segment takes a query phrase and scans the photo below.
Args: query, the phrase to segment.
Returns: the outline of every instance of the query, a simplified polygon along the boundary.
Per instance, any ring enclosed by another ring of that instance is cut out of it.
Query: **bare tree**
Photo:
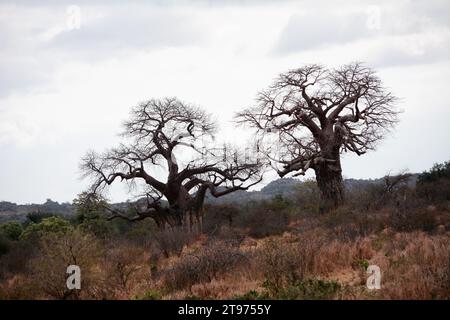
[[[398,112],[395,108],[396,97],[384,88],[375,72],[359,63],[353,63],[334,70],[327,69],[319,65],[309,65],[280,74],[271,86],[257,95],[257,105],[237,114],[238,122],[247,124],[256,129],[260,139],[266,137],[269,132],[277,134],[276,144],[278,155],[274,156],[272,147],[267,147],[263,150],[273,163],[278,164],[276,168],[278,175],[282,177],[292,172],[296,175],[303,175],[310,168],[315,171],[316,179],[322,195],[324,208],[335,207],[344,201],[344,193],[340,155],[347,151],[361,155],[375,148],[376,144],[397,121]]]
[[[167,225],[173,226],[186,224],[189,220],[191,227],[195,221],[201,223],[203,203],[208,192],[216,198],[238,190],[245,190],[261,181],[262,163],[241,158],[237,149],[225,146],[221,148],[205,148],[204,141],[215,133],[216,125],[209,115],[200,109],[186,104],[175,98],[167,98],[160,100],[153,99],[140,104],[132,109],[130,118],[124,125],[123,136],[128,139],[126,143],[100,154],[88,152],[82,160],[81,168],[85,175],[93,178],[90,193],[98,194],[116,181],[125,181],[136,187],[141,186],[143,198],[132,207],[133,216],[109,206],[105,208],[111,213],[110,219],[121,218],[131,221],[141,220],[150,217],[162,228]],[[177,149],[185,155],[190,152],[191,156],[184,166],[174,154]],[[156,167],[164,170],[163,179],[155,172]]]

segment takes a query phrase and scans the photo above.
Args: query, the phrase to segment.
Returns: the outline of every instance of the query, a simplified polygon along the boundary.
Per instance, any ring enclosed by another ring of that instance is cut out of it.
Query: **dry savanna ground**
[[[75,218],[67,220],[60,217],[29,217],[34,220],[23,223],[11,222],[2,225],[0,268],[0,298],[5,299],[450,299],[450,216],[449,203],[446,197],[436,197],[435,192],[448,193],[447,186],[437,185],[421,189],[398,185],[394,188],[386,188],[382,185],[358,192],[348,193],[348,204],[326,213],[320,213],[316,185],[312,182],[306,182],[298,189],[296,200],[288,200],[279,196],[270,201],[239,206],[226,205],[206,207],[202,232],[193,232],[182,228],[159,230],[150,219],[130,224],[120,220],[106,221],[100,212],[79,212]],[[67,290],[66,285],[66,267],[70,264],[80,265],[82,272],[82,290]],[[381,290],[369,290],[366,286],[368,265],[378,265],[381,271]]]

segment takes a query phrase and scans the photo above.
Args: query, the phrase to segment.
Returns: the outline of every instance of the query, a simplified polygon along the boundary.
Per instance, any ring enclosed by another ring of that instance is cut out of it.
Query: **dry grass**
[[[169,268],[164,271],[164,284],[169,290],[190,289],[195,284],[199,284],[208,283],[224,274],[231,272],[241,263],[245,263],[246,257],[240,249],[222,241],[217,241],[204,246],[193,252],[187,253],[179,259]]]
[[[183,235],[170,240],[169,234],[161,234],[160,241],[150,248],[124,241],[101,243],[90,237],[79,233],[51,242],[44,242],[38,255],[30,259],[26,271],[13,274],[6,274],[0,283],[0,298],[5,299],[67,298],[64,291],[53,290],[52,284],[63,282],[65,274],[63,268],[72,257],[66,255],[67,247],[74,249],[77,257],[90,273],[84,280],[86,287],[78,298],[89,299],[185,299],[262,299],[266,298],[297,299],[450,299],[450,248],[449,213],[432,208],[418,211],[417,221],[411,221],[403,227],[396,225],[403,217],[391,224],[389,211],[384,210],[371,214],[365,213],[357,218],[358,213],[342,209],[327,216],[301,216],[291,222],[283,233],[260,238],[252,237],[241,229],[227,226],[214,235]],[[372,264],[379,266],[382,273],[381,290],[369,291],[365,285],[367,277],[366,268]],[[433,221],[423,231],[418,221]],[[367,220],[376,226],[366,225]]]

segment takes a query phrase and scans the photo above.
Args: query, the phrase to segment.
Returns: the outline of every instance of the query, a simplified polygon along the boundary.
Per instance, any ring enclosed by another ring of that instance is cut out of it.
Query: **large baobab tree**
[[[276,136],[276,143],[262,143],[261,148],[268,156],[281,178],[287,174],[302,175],[310,168],[315,171],[316,178],[323,200],[323,209],[333,208],[344,201],[344,191],[340,156],[342,152],[351,152],[361,155],[375,148],[376,144],[397,121],[398,112],[395,107],[396,97],[382,86],[382,82],[373,70],[359,63],[352,63],[333,70],[327,69],[319,65],[309,65],[280,74],[271,86],[257,95],[257,105],[237,114],[238,121],[255,128],[259,139]]]
[[[112,207],[105,207],[111,214],[110,219],[121,218],[131,221],[141,220],[150,217],[161,227],[168,226],[186,225],[189,220],[191,227],[195,221],[201,222],[203,203],[208,192],[216,198],[237,190],[245,190],[261,181],[262,165],[259,161],[246,159],[240,156],[238,150],[229,147],[215,148],[207,143],[216,131],[216,125],[209,115],[202,110],[184,103],[175,98],[167,98],[160,100],[153,99],[140,104],[132,109],[130,118],[124,125],[123,135],[127,140],[118,147],[99,154],[89,151],[82,160],[81,168],[85,175],[92,178],[91,194],[101,194],[104,189],[117,181],[123,181],[141,189],[139,192],[140,198],[132,208],[132,216]]]

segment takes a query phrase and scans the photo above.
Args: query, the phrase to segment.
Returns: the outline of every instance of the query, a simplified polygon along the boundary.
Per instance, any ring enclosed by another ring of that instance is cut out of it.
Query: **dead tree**
[[[376,144],[397,121],[398,112],[395,108],[396,97],[382,86],[382,82],[372,70],[359,63],[353,63],[331,71],[319,65],[309,65],[281,74],[268,89],[260,92],[257,97],[257,105],[237,114],[238,122],[243,123],[255,128],[259,140],[276,135],[276,141],[266,142],[262,140],[261,147],[275,166],[280,178],[292,172],[296,175],[304,175],[309,168],[314,170],[323,201],[324,210],[335,207],[344,201],[344,192],[340,154],[347,151],[361,155],[375,148]]]
[[[116,181],[125,181],[143,189],[143,197],[132,206],[133,216],[110,206],[106,208],[110,213],[110,219],[120,218],[133,221],[151,218],[162,228],[169,226],[192,225],[197,221],[201,226],[202,210],[205,198],[208,193],[217,198],[238,190],[245,190],[261,181],[263,164],[258,161],[252,161],[241,157],[238,150],[230,147],[214,148],[204,142],[216,132],[216,125],[209,115],[200,109],[186,104],[175,98],[167,98],[160,100],[153,99],[140,104],[132,109],[130,120],[125,122],[123,136],[128,139],[126,143],[100,154],[91,151],[82,159],[81,168],[85,175],[93,179],[90,191],[93,195],[99,193]],[[184,155],[178,159],[175,155],[175,151]],[[184,165],[180,162],[185,158],[189,158]],[[162,168],[163,173],[155,171]]]

